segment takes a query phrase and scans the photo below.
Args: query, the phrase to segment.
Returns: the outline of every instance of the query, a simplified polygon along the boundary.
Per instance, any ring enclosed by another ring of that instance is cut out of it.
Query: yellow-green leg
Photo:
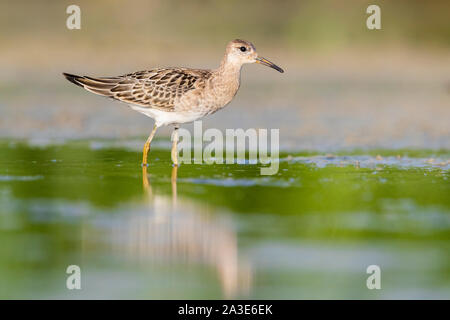
[[[175,166],[178,166],[178,154],[177,150],[178,136],[178,126],[175,126],[174,129],[172,136],[172,144],[171,157],[172,161]]]
[[[157,128],[156,124],[155,124],[152,131],[147,140],[144,146],[143,151],[143,160],[142,164],[143,166],[147,166],[147,156],[150,149],[150,145],[153,138],[156,132]]]

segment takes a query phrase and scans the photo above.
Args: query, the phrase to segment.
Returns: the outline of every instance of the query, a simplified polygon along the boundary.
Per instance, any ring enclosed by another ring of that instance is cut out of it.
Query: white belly
[[[159,127],[171,124],[179,124],[192,122],[198,119],[203,117],[205,114],[202,112],[195,111],[185,112],[168,112],[156,109],[146,108],[134,105],[129,105],[132,109],[144,114],[149,117],[155,120],[155,124]]]

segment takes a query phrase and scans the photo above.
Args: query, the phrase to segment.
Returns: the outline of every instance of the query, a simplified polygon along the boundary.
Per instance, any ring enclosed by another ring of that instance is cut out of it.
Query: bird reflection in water
[[[251,279],[251,271],[249,263],[238,255],[237,237],[230,220],[230,216],[211,213],[207,206],[193,202],[187,198],[177,198],[177,181],[178,167],[174,165],[171,175],[171,196],[153,191],[146,166],[143,166],[142,177],[146,198],[150,204],[150,212],[128,216],[126,223],[114,224],[114,247],[127,253],[128,258],[136,258],[147,263],[160,263],[164,265],[182,265],[205,266],[212,268],[216,271],[220,282],[224,297],[229,298],[246,295],[250,289]]]

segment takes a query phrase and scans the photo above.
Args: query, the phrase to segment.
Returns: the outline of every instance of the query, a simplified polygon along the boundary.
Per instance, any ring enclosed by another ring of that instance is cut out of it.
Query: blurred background
[[[0,68],[0,136],[7,137],[54,139],[101,137],[125,138],[146,135],[153,125],[151,120],[116,102],[89,94],[65,81],[60,72],[102,76],[117,75],[160,66],[182,66],[200,68],[214,68],[218,66],[227,42],[238,37],[252,41],[260,54],[274,61],[287,71],[282,75],[258,65],[244,66],[240,91],[229,107],[206,119],[203,127],[232,128],[281,128],[282,147],[290,149],[335,149],[361,147],[385,147],[450,148],[450,107],[450,26],[448,1],[375,1],[381,8],[381,30],[367,30],[366,25],[366,8],[373,2],[353,0],[337,1],[157,1],[153,0],[113,1],[76,1],[81,9],[81,30],[67,30],[66,25],[66,8],[72,1],[5,1],[0,4]],[[161,132],[167,136],[170,130]]]
[[[39,1],[1,0],[0,11],[0,299],[84,298],[201,299],[240,298],[331,299],[448,299],[450,295],[450,154],[450,1],[376,1],[344,0],[225,1],[120,0]],[[203,128],[280,128],[280,170],[275,176],[261,176],[259,164],[210,165],[183,165],[177,170],[170,163],[170,128],[161,129],[152,145],[148,170],[140,167],[141,149],[154,122],[121,104],[87,92],[63,79],[62,72],[96,76],[112,76],[155,67],[173,66],[217,68],[227,43],[235,37],[252,41],[260,54],[286,69],[283,74],[259,65],[244,65],[240,91],[228,107],[203,120]],[[82,267],[82,290],[67,290],[65,269],[72,264]],[[366,267],[375,264],[382,268],[382,290],[366,289]],[[67,7],[73,3],[81,7],[81,30],[66,29]],[[367,7],[377,3],[381,9],[381,30],[366,29]]]

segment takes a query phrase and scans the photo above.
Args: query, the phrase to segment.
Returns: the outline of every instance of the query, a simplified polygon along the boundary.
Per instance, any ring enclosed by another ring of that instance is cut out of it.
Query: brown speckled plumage
[[[108,97],[130,104],[167,111],[175,111],[176,102],[185,94],[189,91],[196,89],[204,89],[206,82],[211,75],[211,71],[182,68],[159,68],[145,71],[140,71],[116,77],[101,77],[97,78],[64,74],[69,80],[91,92]]]

